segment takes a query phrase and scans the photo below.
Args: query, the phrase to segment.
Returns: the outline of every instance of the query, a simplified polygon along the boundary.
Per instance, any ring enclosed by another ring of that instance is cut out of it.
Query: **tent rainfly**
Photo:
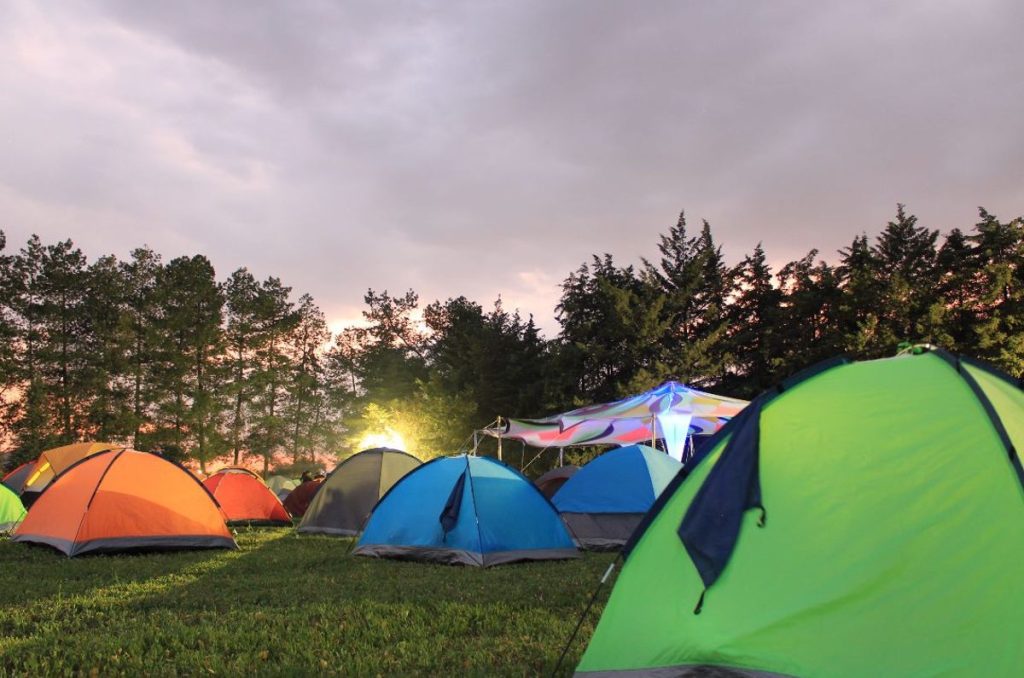
[[[293,522],[278,498],[263,482],[257,475],[247,469],[230,467],[220,470],[204,480],[203,484],[221,506],[229,524],[290,526]]]
[[[34,468],[35,462],[31,460],[20,465],[6,474],[0,482],[11,491],[16,494],[20,494],[24,486],[25,481],[29,476]]]
[[[277,496],[283,500],[282,493],[284,497],[292,490],[296,488],[299,484],[298,480],[280,475],[273,475],[265,479],[266,486]]]
[[[357,535],[363,528],[377,502],[398,480],[422,464],[417,458],[402,451],[386,448],[375,448],[358,453],[343,461],[326,478],[307,509],[298,528],[297,532],[349,536]]]
[[[22,500],[26,507],[30,507],[39,495],[49,484],[57,476],[80,460],[105,451],[125,448],[115,444],[103,442],[84,442],[67,445],[42,452],[25,481],[21,491]]]
[[[550,500],[554,495],[580,468],[575,465],[566,465],[549,470],[534,481],[539,490]]]
[[[282,502],[284,507],[292,517],[297,518],[303,517],[309,506],[322,484],[322,479],[314,479],[302,483],[290,492]]]
[[[813,367],[754,400],[663,493],[625,548],[626,561],[577,670],[579,676],[935,676],[1020,675],[1024,654],[1019,632],[1024,621],[1024,592],[1017,564],[1024,562],[1024,394],[1018,381],[972,360],[922,346],[895,358],[854,363],[838,360]]]
[[[90,553],[218,548],[237,548],[217,502],[194,476],[173,462],[153,454],[123,449],[104,452],[85,458],[63,472],[45,489],[12,536],[13,541],[48,545],[70,556]]]
[[[518,561],[573,558],[579,555],[554,508],[532,483],[516,471],[491,458],[462,455],[436,459],[420,466],[396,483],[375,508],[354,551],[357,555],[400,558],[477,566],[487,566]]]
[[[24,517],[26,513],[24,506],[18,496],[4,485],[0,485],[0,533],[6,533],[15,527]]]
[[[615,550],[623,546],[662,491],[683,467],[681,463],[664,453],[643,445],[634,445],[613,450],[600,455],[584,466],[563,485],[552,500],[579,545],[584,548],[595,550]]]

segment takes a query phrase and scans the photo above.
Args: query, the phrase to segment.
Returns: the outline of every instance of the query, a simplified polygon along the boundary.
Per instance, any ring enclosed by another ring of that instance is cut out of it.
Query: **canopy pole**
[[[497,452],[498,460],[502,462],[502,419],[500,415],[497,418],[497,429],[498,433],[497,438]]]
[[[656,416],[652,414],[651,421],[651,447],[656,449],[656,433],[657,421]]]
[[[560,447],[559,450],[559,467],[563,467],[564,465],[564,448]]]
[[[548,449],[550,449],[550,446],[543,448],[527,463],[522,467],[521,471],[525,472],[533,462],[540,458],[541,455]],[[523,446],[523,452],[525,456],[525,442]]]

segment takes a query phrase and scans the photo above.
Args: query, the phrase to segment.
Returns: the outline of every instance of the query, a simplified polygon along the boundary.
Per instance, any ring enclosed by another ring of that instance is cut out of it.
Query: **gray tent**
[[[418,459],[402,451],[386,448],[376,448],[355,454],[337,466],[325,480],[313,499],[297,528],[299,532],[347,536],[358,535],[378,500],[400,479],[421,464]]]

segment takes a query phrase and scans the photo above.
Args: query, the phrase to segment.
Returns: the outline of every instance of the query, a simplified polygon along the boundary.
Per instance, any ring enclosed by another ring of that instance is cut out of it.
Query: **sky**
[[[558,332],[554,314],[561,280],[593,254],[611,253],[621,265],[657,257],[657,242],[684,208],[694,229],[707,218],[730,264],[762,243],[777,267],[817,247],[828,261],[858,233],[877,234],[902,202],[931,229],[971,228],[980,205],[1006,220],[1024,214],[1024,4],[1017,0],[804,2],[543,0],[408,2],[136,0],[38,2],[0,0],[0,226],[14,251],[34,232],[48,242],[71,237],[91,258],[147,244],[165,257],[205,253],[223,279],[241,265],[313,295],[335,330],[359,319],[366,290],[417,291],[422,303],[463,295],[488,307],[500,295],[506,308],[533,315],[549,337]]]

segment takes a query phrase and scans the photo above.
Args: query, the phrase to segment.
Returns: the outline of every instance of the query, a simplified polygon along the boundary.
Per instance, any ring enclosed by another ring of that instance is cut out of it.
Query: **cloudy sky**
[[[684,207],[694,224],[708,218],[732,262],[763,240],[771,260],[780,264],[817,246],[830,258],[858,232],[877,233],[902,201],[931,228],[970,227],[980,204],[1006,219],[1024,213],[1024,6],[1019,0],[803,2],[531,0],[418,2],[256,1],[101,2],[0,0],[0,226],[15,249],[33,232],[47,241],[70,237],[92,257],[148,244],[166,257],[197,253],[209,255],[222,278],[241,265],[313,294],[336,328],[359,316],[365,289],[416,290],[424,301],[464,294],[487,306],[499,295],[553,333],[559,281],[593,253],[610,252],[623,264],[656,254],[655,243]]]

